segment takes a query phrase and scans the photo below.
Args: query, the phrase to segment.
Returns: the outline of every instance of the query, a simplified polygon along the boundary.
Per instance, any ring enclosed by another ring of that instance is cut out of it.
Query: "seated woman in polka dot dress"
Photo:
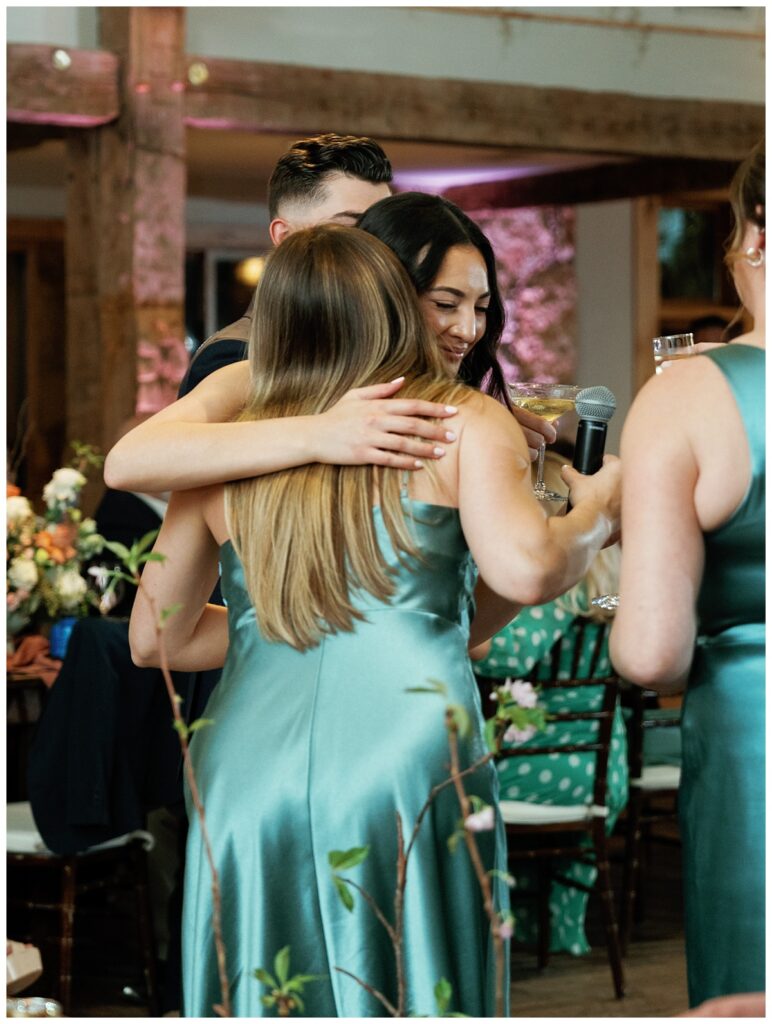
[[[607,630],[608,616],[591,605],[593,597],[618,590],[618,546],[601,551],[586,577],[571,591],[549,604],[524,609],[515,620],[472,655],[487,654],[473,666],[478,675],[503,679],[528,676],[536,681],[550,677],[551,652],[556,642],[561,644],[558,677],[569,679],[579,620],[590,618],[578,664],[577,678],[588,678],[591,658],[598,630]],[[591,803],[594,781],[594,753],[582,753],[567,755],[552,754],[499,761],[501,798],[551,805]],[[581,891],[554,881],[550,896],[551,930],[551,952],[567,951],[576,955],[589,952],[584,923],[588,896]],[[619,706],[613,722],[607,794],[609,832],[628,800],[628,778],[626,731]],[[528,864],[518,868],[511,898],[515,921],[515,940],[533,945],[537,937],[536,903],[519,895],[536,887],[536,872]],[[542,692],[541,701],[549,712],[591,710],[601,707],[602,688],[586,687],[574,691]],[[551,725],[528,741],[529,746],[559,742],[581,743],[594,741],[597,727],[587,720]],[[554,862],[557,873],[591,886],[597,873],[591,866],[568,860]],[[600,678],[612,672],[605,638],[594,675]]]

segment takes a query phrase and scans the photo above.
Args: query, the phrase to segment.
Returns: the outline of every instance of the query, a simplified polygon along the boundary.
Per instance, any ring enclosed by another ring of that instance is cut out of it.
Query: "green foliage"
[[[280,1016],[287,1016],[297,1011],[301,1013],[305,1012],[305,1004],[302,995],[306,985],[315,981],[326,979],[326,975],[299,974],[289,977],[291,948],[289,945],[282,948],[275,956],[273,965],[275,977],[263,968],[254,968],[253,977],[270,991],[261,997],[261,1003],[267,1008],[276,1008]]]
[[[159,562],[165,561],[166,556],[159,552],[152,552],[148,551],[158,535],[159,529],[147,533],[130,547],[114,541],[106,541],[104,546],[120,559],[126,571],[130,577],[129,581],[136,585],[141,566],[150,561]]]
[[[462,738],[466,738],[470,734],[471,728],[471,721],[469,713],[462,705],[456,704],[450,704],[448,709],[458,733]]]
[[[435,984],[434,993],[438,1016],[443,1016],[449,1008],[452,999],[453,991],[451,983],[444,977]]]
[[[214,724],[215,720],[214,719],[200,718],[190,723],[188,730],[189,733],[193,733],[201,729]]]
[[[345,880],[337,875],[333,875],[333,882],[340,899],[344,906],[349,912],[353,911],[354,905],[354,900],[352,895]]]
[[[347,850],[336,850],[328,852],[328,862],[333,873],[332,877],[333,883],[340,899],[346,909],[351,912],[354,906],[354,899],[349,887],[350,883],[336,872],[348,870],[359,865],[368,857],[370,850],[370,845],[359,847],[354,847]]]
[[[100,469],[105,461],[105,456],[101,454],[98,448],[92,445],[73,440],[71,443],[71,447],[74,453],[74,457],[70,465],[81,472],[85,472],[87,468]]]
[[[189,727],[185,721],[181,719],[175,719],[173,722],[173,727],[184,740],[188,740],[190,731]]]
[[[446,685],[440,681],[430,678],[427,680],[428,686],[411,687],[406,689],[405,692],[410,693],[425,693],[439,695],[447,698],[448,689]]]
[[[159,617],[159,627],[163,629],[167,623],[168,619],[181,610],[185,606],[181,603],[175,603],[175,604],[163,609],[162,610]]]
[[[336,871],[348,870],[360,864],[368,857],[370,850],[370,845],[362,847],[355,847],[345,851],[334,850],[328,853],[328,861],[331,868]]]

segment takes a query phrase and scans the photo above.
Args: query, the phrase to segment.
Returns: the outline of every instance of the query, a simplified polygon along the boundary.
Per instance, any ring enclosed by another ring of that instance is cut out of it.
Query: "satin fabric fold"
[[[368,618],[353,631],[326,638],[304,654],[261,638],[246,590],[241,565],[229,542],[221,551],[223,592],[229,605],[230,647],[225,670],[205,712],[216,723],[196,734],[191,747],[223,891],[223,922],[234,1016],[276,1015],[260,1003],[267,990],[252,976],[256,967],[271,971],[275,955],[283,946],[291,946],[291,972],[324,976],[304,988],[305,1016],[385,1016],[384,1008],[355,981],[335,969],[344,968],[396,1002],[397,986],[394,952],[384,928],[358,892],[349,912],[334,890],[328,852],[369,844],[371,852],[363,864],[342,873],[368,891],[389,920],[393,920],[398,812],[407,838],[432,787],[448,777],[449,752],[444,717],[446,701],[464,706],[472,723],[471,735],[461,746],[465,765],[484,754],[482,709],[466,651],[473,569],[456,510],[414,502],[416,533],[424,561],[400,566],[376,511],[381,546],[395,570],[396,593],[388,606],[365,594],[356,601]],[[404,910],[404,942],[407,1013],[435,1015],[434,987],[443,976],[453,985],[453,1009],[476,1017],[494,1014],[494,984],[490,932],[478,885],[463,842],[453,855],[446,842],[458,825],[460,810],[451,785],[440,794],[425,817],[410,860]],[[192,808],[186,875],[183,935],[184,1013],[189,1016],[211,1016],[220,997],[211,927],[211,883]],[[478,835],[486,869],[506,870],[505,838],[500,820],[494,832]],[[496,770],[488,763],[467,779],[467,790],[493,805],[497,800]],[[405,691],[431,679],[443,681],[448,697]],[[507,907],[506,887],[494,874],[495,898],[501,911]]]
[[[744,423],[751,455],[751,480],[743,502],[724,527],[705,535],[705,569],[698,601],[699,636],[684,702],[681,727],[683,759],[679,811],[683,844],[687,966],[690,1006],[720,995],[764,990],[765,986],[765,460],[764,409],[765,352],[734,343],[706,353],[728,380]]]

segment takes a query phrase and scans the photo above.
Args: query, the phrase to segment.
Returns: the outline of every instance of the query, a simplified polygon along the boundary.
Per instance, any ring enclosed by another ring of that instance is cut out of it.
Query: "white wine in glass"
[[[552,423],[566,413],[574,409],[577,396],[582,389],[581,386],[536,382],[518,382],[508,384],[509,395],[513,404],[529,411]],[[547,489],[543,478],[546,443],[542,437],[538,455],[537,480],[534,486],[534,494],[540,501],[564,501],[566,496]]]
[[[693,333],[685,333],[676,335],[657,337],[652,340],[655,369],[656,374],[662,373],[662,362],[671,361],[692,357],[695,353]]]

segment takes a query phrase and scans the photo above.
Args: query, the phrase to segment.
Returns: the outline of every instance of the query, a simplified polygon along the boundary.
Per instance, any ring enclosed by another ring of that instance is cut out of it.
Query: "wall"
[[[763,7],[601,7],[506,8],[501,16],[489,10],[405,7],[187,7],[187,52],[205,55],[326,67],[621,92],[643,95],[764,102]],[[97,8],[44,8],[19,7],[6,9],[8,42],[35,42],[94,47],[97,39]]]
[[[632,366],[634,311],[633,304],[633,257],[632,204],[626,200],[576,206],[575,265],[578,295],[577,314],[577,382],[588,386],[602,383],[613,391],[617,400],[617,412],[610,423],[607,450],[618,454],[622,423],[632,400]]]

